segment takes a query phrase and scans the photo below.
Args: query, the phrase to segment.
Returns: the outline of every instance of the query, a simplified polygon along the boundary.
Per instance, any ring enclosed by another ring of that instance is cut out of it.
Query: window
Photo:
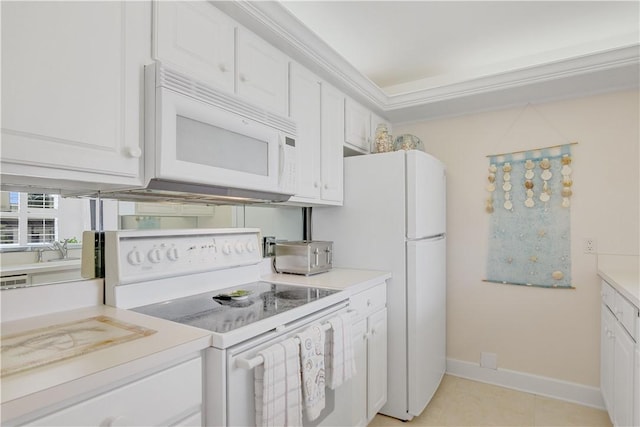
[[[0,192],[0,246],[20,246],[44,244],[57,240],[58,230],[58,195],[39,193]]]

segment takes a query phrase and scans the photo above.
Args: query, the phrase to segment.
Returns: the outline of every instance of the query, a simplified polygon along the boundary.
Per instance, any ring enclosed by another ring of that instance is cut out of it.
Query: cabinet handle
[[[319,183],[318,182],[314,182],[314,188],[318,188],[319,187]]]
[[[224,73],[225,72],[229,71],[228,70],[225,64],[224,63],[220,63],[219,66],[219,70]]]
[[[129,157],[136,158],[140,158],[142,154],[142,150],[137,146],[132,146],[134,147],[129,147],[127,150],[127,155],[128,153]]]
[[[612,339],[615,338],[615,334],[611,330],[607,330],[606,333],[608,338]]]
[[[371,300],[369,298],[367,301],[367,307],[370,307],[372,304]]]
[[[248,79],[245,75],[241,73],[240,75],[239,73],[239,80],[242,82],[247,82],[248,80]]]

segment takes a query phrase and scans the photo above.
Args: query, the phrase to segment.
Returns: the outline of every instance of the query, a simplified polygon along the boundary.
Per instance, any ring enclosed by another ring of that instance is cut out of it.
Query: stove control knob
[[[244,247],[243,243],[239,241],[239,242],[236,243],[235,248],[236,253],[240,254],[244,252]]]
[[[257,248],[254,242],[253,241],[249,241],[246,246],[247,250],[249,253],[253,253],[256,249]]]
[[[222,250],[225,255],[227,255],[231,254],[232,250],[231,246],[228,242],[223,245],[223,249]]]
[[[140,265],[143,261],[143,256],[141,252],[136,249],[131,250],[127,255],[127,261],[132,265]]]
[[[167,254],[167,258],[171,261],[177,261],[179,257],[179,253],[177,248],[176,247],[172,247],[168,249]]]
[[[149,250],[148,256],[149,260],[153,263],[160,263],[162,259],[162,254],[160,250],[161,249],[155,248],[150,251]]]

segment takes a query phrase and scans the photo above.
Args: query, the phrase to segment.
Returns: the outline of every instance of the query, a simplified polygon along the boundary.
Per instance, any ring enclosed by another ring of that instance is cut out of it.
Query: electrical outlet
[[[584,241],[584,253],[591,254],[595,254],[597,251],[597,242],[595,239],[591,238],[585,238]]]
[[[497,354],[493,353],[485,352],[481,352],[480,365],[480,367],[496,370],[497,370]]]

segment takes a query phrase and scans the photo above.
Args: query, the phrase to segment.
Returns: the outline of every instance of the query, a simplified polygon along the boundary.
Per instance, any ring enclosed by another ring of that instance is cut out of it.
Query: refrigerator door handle
[[[437,241],[446,239],[446,233],[442,233],[442,234],[433,235],[420,238],[407,239],[407,242],[412,242],[433,241]]]

